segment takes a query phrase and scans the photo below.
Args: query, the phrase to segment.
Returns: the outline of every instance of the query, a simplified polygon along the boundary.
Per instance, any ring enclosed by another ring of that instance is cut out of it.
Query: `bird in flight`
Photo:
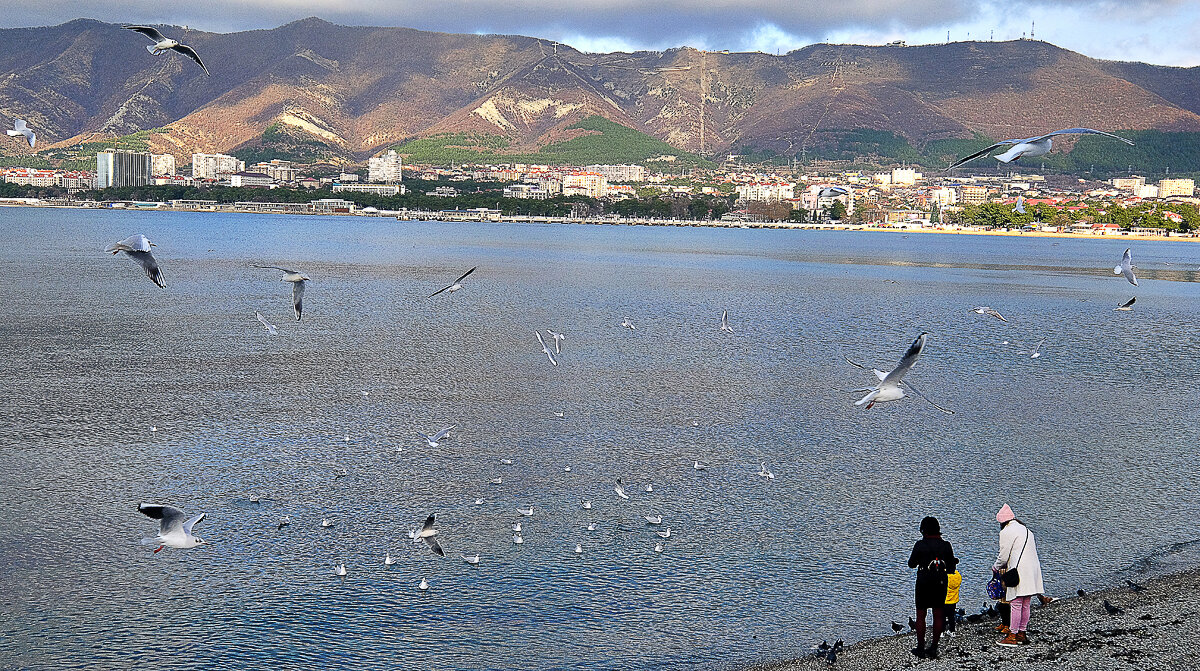
[[[1135,296],[1128,301],[1115,308],[1114,307],[1114,311],[1131,311],[1133,304],[1137,301]]]
[[[434,448],[438,447],[440,441],[450,435],[452,429],[456,428],[456,425],[452,425],[444,428],[432,436],[432,437],[421,432],[416,432],[426,441],[428,446]]]
[[[260,312],[256,312],[256,316],[258,320],[271,335],[277,335],[277,327],[269,322]]]
[[[14,128],[6,131],[7,135],[15,137],[18,136],[24,136],[26,139],[30,148],[33,149],[35,145],[36,137],[35,133],[27,127],[26,121],[18,119],[14,121]]]
[[[1044,135],[1021,139],[1013,139],[1003,140],[957,161],[949,166],[948,170],[956,168],[968,162],[985,155],[1000,147],[1009,147],[1005,151],[994,158],[1003,163],[1009,163],[1023,157],[1032,157],[1043,156],[1050,152],[1052,145],[1052,138],[1061,135],[1097,134],[1117,139],[1130,145],[1135,145],[1132,141],[1116,135],[1088,128],[1073,128],[1055,131]]]
[[[555,354],[560,354],[560,342],[565,340],[565,335],[546,328],[546,333],[554,340]]]
[[[156,28],[144,26],[124,26],[124,28],[143,34],[156,43],[152,46],[146,46],[147,50],[154,55],[158,55],[167,50],[171,50],[181,53],[195,61],[203,70],[207,76],[210,74],[198,55],[192,47],[180,43],[173,39],[166,38]]]
[[[559,366],[553,354],[545,344],[539,331],[535,331],[535,335],[542,349],[542,351],[548,358],[549,362],[555,366]]]
[[[182,510],[172,506],[142,503],[138,508],[139,512],[153,519],[159,520],[159,531],[156,537],[143,539],[143,544],[151,544],[156,543],[160,546],[153,552],[156,553],[167,547],[179,549],[189,549],[204,544],[204,540],[191,533],[195,525],[204,519],[204,513],[187,520],[185,514]]]
[[[152,243],[143,234],[138,234],[107,246],[105,251],[114,254],[124,252],[142,267],[147,277],[151,279],[159,288],[165,288],[165,279],[150,249],[156,245]]]
[[[462,280],[473,273],[477,267],[474,267],[469,270],[457,278],[454,282],[447,286],[440,289],[429,296],[431,298],[443,292],[448,292],[452,294],[462,288]]]
[[[1024,214],[1026,213],[1023,196],[1019,196],[1012,211],[1013,213]]]
[[[1007,322],[1008,320],[993,308],[986,306],[980,306],[972,309],[971,311],[977,314],[991,316],[1003,322]]]
[[[413,537],[414,543],[421,541],[425,541],[433,553],[440,557],[445,557],[445,553],[434,537],[439,533],[434,527],[435,515],[429,515],[420,529],[414,533]]]
[[[727,310],[723,310],[722,313],[720,327],[720,331],[732,333],[733,330],[728,321],[728,315]]]
[[[297,271],[275,266],[254,266],[258,268],[281,270],[284,274],[280,281],[292,283],[292,296],[294,309],[297,321],[301,320],[303,309],[303,297],[305,289],[305,283],[311,279]]]
[[[1133,266],[1131,256],[1131,249],[1127,249],[1124,253],[1121,261],[1113,270],[1114,275],[1123,275],[1133,286],[1138,286],[1138,282],[1133,270]]]
[[[941,407],[920,392],[908,382],[902,382],[903,378],[916,363],[924,348],[928,334],[923,332],[918,337],[908,348],[895,368],[888,372],[872,369],[879,381],[878,386],[860,391],[869,391],[867,395],[855,403],[856,406],[866,405],[867,409],[872,408],[876,403],[899,400],[905,397],[905,393],[899,386],[903,384],[939,410],[952,415],[953,411]],[[850,364],[860,368],[866,367],[845,359]]]

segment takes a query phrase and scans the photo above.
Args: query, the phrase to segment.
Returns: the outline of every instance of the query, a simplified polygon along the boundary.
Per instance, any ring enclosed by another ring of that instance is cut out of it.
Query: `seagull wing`
[[[465,278],[470,275],[476,270],[477,266],[472,268],[456,279],[454,283],[459,283]]]
[[[1112,138],[1117,139],[1129,145],[1134,145],[1134,142],[1125,138],[1109,133],[1092,129],[1084,128],[1072,128],[1057,131],[1041,136],[1027,140],[1031,142],[1035,142],[1051,138],[1059,135],[1072,134],[1093,134],[1106,136]]]
[[[185,534],[192,535],[192,530],[195,525],[203,520],[207,514],[202,513],[182,523],[182,528]]]
[[[264,317],[258,312],[256,312],[256,317],[269,333],[274,334],[278,331],[274,325],[273,325]]]
[[[428,298],[431,298],[445,291],[454,285],[447,285],[447,286],[440,289],[429,296]]]
[[[254,268],[269,269],[274,269],[279,270],[285,273],[289,273],[293,274],[297,273],[297,271],[277,266],[273,266],[255,265]]]
[[[159,520],[160,524],[160,535],[166,535],[172,531],[176,527],[182,528],[185,518],[185,513],[181,510],[172,506],[167,505],[149,504],[144,503],[139,505],[138,511],[153,519]]]
[[[1004,317],[997,311],[994,309],[989,308],[988,308],[985,313],[996,318],[1003,322],[1009,321]]]
[[[1019,141],[1011,140],[1005,140],[996,143],[988,147],[959,160],[950,165],[946,170],[951,170],[977,158],[983,156],[1000,147],[1013,144]]]
[[[211,76],[209,72],[194,49],[186,45],[180,44],[173,47],[171,49],[187,56],[196,62],[203,70],[207,76]]]
[[[122,27],[125,29],[131,30],[142,34],[157,43],[162,42],[165,38],[158,30],[152,27],[142,26],[134,26],[128,25]]]
[[[542,347],[543,351],[546,351],[546,347],[540,332],[535,331],[535,335],[539,343]]]
[[[954,411],[945,408],[935,403],[912,385],[910,381],[904,381],[903,384],[931,405],[940,411],[947,414],[955,414]]]
[[[21,133],[27,129],[27,125],[26,121],[17,118],[14,122],[14,133]]]
[[[433,529],[435,521],[435,515],[432,514],[427,517],[422,527],[422,532],[428,531]]]
[[[556,359],[554,358],[553,353],[549,351],[549,349],[544,348],[543,350],[547,356],[549,360],[552,365],[557,367],[559,365]]]
[[[1128,301],[1120,306],[1120,307],[1125,308],[1127,308],[1133,305],[1136,301],[1136,297],[1133,297]]]
[[[456,424],[442,429],[433,437],[433,441],[437,442],[448,436],[453,429],[456,428]],[[432,520],[432,515],[429,519]]]
[[[139,251],[126,251],[128,255],[141,265],[147,277],[151,279],[155,284],[161,288],[166,288],[165,279],[152,253]]]
[[[303,297],[306,283],[303,279],[299,281],[293,282],[292,297],[297,321],[301,320],[303,309]]]
[[[927,333],[922,333],[910,346],[894,369],[887,374],[881,381],[881,386],[890,385],[898,385],[906,373],[914,366],[923,350],[927,339]]]
[[[445,552],[434,537],[426,537],[424,540],[429,546],[432,552],[436,555],[440,557],[445,557]]]
[[[1123,275],[1129,282],[1135,286],[1139,285],[1138,283],[1132,267],[1131,249],[1127,249],[1123,255],[1120,267]]]

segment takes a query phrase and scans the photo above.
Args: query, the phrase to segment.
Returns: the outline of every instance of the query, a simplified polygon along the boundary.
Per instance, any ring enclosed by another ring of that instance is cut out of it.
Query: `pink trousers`
[[[1010,603],[1011,610],[1010,621],[1010,629],[1014,632],[1021,632],[1026,631],[1031,614],[1031,604],[1032,596],[1024,596],[1012,599]]]

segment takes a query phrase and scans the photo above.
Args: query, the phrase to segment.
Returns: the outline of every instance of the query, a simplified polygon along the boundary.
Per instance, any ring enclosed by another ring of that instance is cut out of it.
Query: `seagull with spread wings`
[[[27,127],[26,121],[18,119],[14,121],[14,128],[6,131],[7,135],[15,137],[19,136],[23,136],[27,139],[28,145],[32,150],[35,146],[36,136],[34,132]]]
[[[456,428],[456,425],[452,425],[444,428],[432,436],[427,435],[421,432],[416,432],[423,438],[424,438],[430,448],[435,448],[439,446],[440,441],[450,435],[451,431]]]
[[[1136,301],[1136,297],[1133,297],[1126,302],[1115,308],[1114,307],[1114,311],[1132,311],[1132,306]]]
[[[1044,156],[1050,152],[1052,145],[1052,138],[1062,135],[1071,135],[1092,134],[1110,137],[1134,146],[1134,142],[1122,137],[1105,132],[1086,128],[1070,128],[1056,131],[1039,136],[1021,139],[1010,139],[1000,141],[955,162],[948,169],[953,169],[982,156],[990,154],[993,150],[1003,147],[1009,147],[1002,153],[994,157],[1002,163],[1008,163],[1024,157],[1033,157]]]
[[[915,365],[926,344],[928,333],[922,332],[910,346],[894,369],[889,372],[872,369],[879,381],[878,386],[860,391],[869,391],[867,395],[855,403],[856,406],[866,405],[867,410],[871,408],[877,403],[899,400],[907,396],[900,387],[901,383],[939,410],[952,415],[953,411],[941,407],[920,392],[908,382],[903,382],[903,378]],[[853,362],[843,356],[847,363],[863,369],[866,367]]]
[[[540,345],[543,353],[547,356],[550,363],[557,367],[558,363],[554,357],[553,354],[545,344],[539,331],[535,331],[535,335]]]
[[[1127,249],[1124,253],[1120,264],[1115,267],[1113,271],[1114,275],[1123,275],[1133,286],[1138,286],[1138,282],[1133,270],[1133,266],[1131,256],[1131,249]]]
[[[462,280],[473,273],[477,267],[473,267],[457,278],[454,282],[447,286],[440,289],[429,296],[431,298],[443,292],[448,292],[452,294],[462,288]]]
[[[439,533],[434,527],[435,517],[432,513],[427,518],[421,528],[413,534],[413,539],[414,543],[424,541],[430,548],[433,553],[440,557],[445,557],[445,553],[434,537]]]
[[[254,266],[258,268],[281,270],[284,274],[280,281],[292,283],[292,296],[294,309],[297,321],[300,321],[303,313],[303,297],[305,289],[305,283],[311,279],[297,271],[275,266]]]
[[[193,527],[205,518],[204,512],[188,520],[183,511],[173,506],[143,503],[138,506],[139,512],[151,518],[159,521],[159,531],[156,537],[143,539],[143,544],[156,544],[160,546],[153,552],[156,553],[167,547],[179,549],[192,549],[206,542],[192,533]]]
[[[728,321],[728,314],[727,310],[723,310],[722,313],[720,325],[720,331],[732,333],[733,330]]]
[[[147,277],[161,288],[166,288],[165,279],[161,270],[151,251],[155,244],[150,242],[143,234],[138,234],[107,246],[105,251],[114,254],[124,252],[142,267]]]
[[[163,36],[156,28],[144,26],[124,26],[124,28],[143,34],[156,43],[152,46],[145,47],[151,54],[158,55],[167,50],[173,50],[190,58],[202,68],[206,75],[210,74],[193,47],[182,44],[175,40]]]

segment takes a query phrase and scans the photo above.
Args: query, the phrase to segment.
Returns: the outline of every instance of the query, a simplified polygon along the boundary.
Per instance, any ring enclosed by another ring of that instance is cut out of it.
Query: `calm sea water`
[[[1200,245],[1186,243],[850,233],[395,222],[385,219],[0,209],[0,633],[0,668],[293,668],[600,669],[724,667],[796,656],[816,640],[881,635],[909,610],[912,577],[904,565],[921,516],[935,514],[963,559],[965,606],[977,609],[994,551],[994,511],[1006,501],[1035,529],[1050,593],[1103,583],[1157,553],[1191,546],[1200,499],[1196,389],[1200,379]],[[873,381],[840,355],[888,369],[921,330],[932,336],[910,380],[956,414],[944,415],[915,397],[864,411],[847,391]],[[155,525],[136,511],[141,501],[165,502],[209,516],[197,528],[208,545],[153,554],[139,542]],[[104,245],[140,231],[154,240],[169,288],[154,287],[128,258],[104,255]],[[294,267],[311,277],[303,323],[292,320],[288,285],[256,263]],[[412,544],[406,533],[429,513],[436,513],[446,560]],[[557,369],[541,354],[532,332],[549,327],[567,334]],[[1143,281],[1136,289],[1110,271],[1128,245]],[[660,555],[643,515],[661,514],[672,533]],[[426,297],[472,265],[479,268],[458,294]],[[431,450],[416,435],[452,424],[453,436]],[[993,305],[1010,319],[1009,325],[967,312],[972,305]],[[510,526],[529,505],[522,546],[513,546]],[[729,309],[734,335],[717,332],[721,309]],[[254,319],[257,310],[280,327],[273,338]],[[617,476],[630,488],[628,502],[611,492]],[[1134,312],[1111,309],[1136,294]],[[474,569],[458,556],[483,555]],[[777,478],[756,476],[763,461]]]

